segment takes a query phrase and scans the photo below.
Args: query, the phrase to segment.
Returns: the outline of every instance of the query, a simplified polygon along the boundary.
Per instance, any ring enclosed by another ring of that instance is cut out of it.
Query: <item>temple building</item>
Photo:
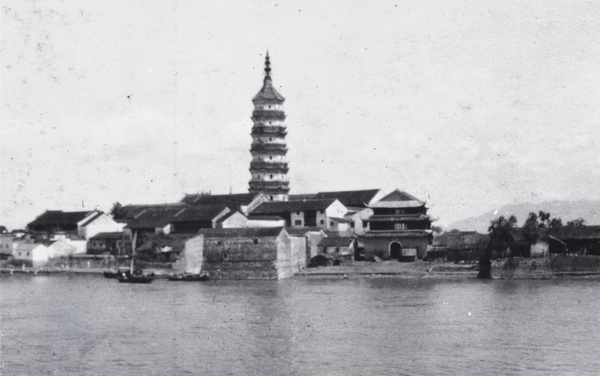
[[[424,202],[405,192],[396,190],[377,201],[368,205],[373,211],[373,215],[368,219],[369,229],[361,238],[366,258],[372,258],[376,256],[383,259],[397,259],[403,261],[408,261],[424,257],[432,238],[431,221]]]
[[[254,109],[252,116],[253,121],[251,150],[252,158],[250,166],[251,179],[249,183],[249,193],[262,193],[272,201],[288,201],[289,183],[287,174],[288,170],[288,163],[286,158],[287,148],[285,139],[287,132],[284,124],[285,114],[282,109],[282,105],[285,99],[273,86],[270,74],[271,70],[269,56],[267,52],[265,63],[265,75],[262,88],[253,99]]]

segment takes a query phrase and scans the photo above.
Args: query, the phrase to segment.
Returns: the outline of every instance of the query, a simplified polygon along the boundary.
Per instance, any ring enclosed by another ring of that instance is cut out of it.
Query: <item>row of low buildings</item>
[[[222,270],[230,270],[236,278],[245,275],[230,268],[234,264],[245,270],[251,270],[250,263],[272,262],[280,266],[279,261],[248,257],[260,253],[277,255],[277,260],[292,260],[276,276],[285,277],[309,265],[320,265],[352,261],[357,258],[406,259],[423,258],[431,239],[430,221],[425,203],[398,189],[388,194],[378,189],[368,190],[329,192],[289,196],[288,201],[273,201],[262,193],[219,195],[203,194],[187,195],[178,203],[158,205],[125,205],[114,218],[100,211],[81,212],[45,211],[27,226],[32,235],[19,239],[12,239],[11,252],[16,259],[35,260],[34,253],[21,250],[33,247],[60,248],[60,252],[47,251],[48,258],[80,253],[121,255],[130,254],[134,242],[137,254],[159,257],[163,261],[173,261],[179,254],[187,271],[197,270],[199,266],[209,271],[216,259],[222,264],[217,268],[225,278],[228,274]],[[200,237],[208,246],[198,246]],[[192,256],[199,251],[203,256]]]
[[[504,254],[493,255],[496,257],[503,257],[509,255],[523,257],[547,257],[551,254],[574,254],[600,256],[600,226],[566,226],[555,228],[539,228],[539,240],[532,244],[526,239],[522,228],[513,228],[511,245]],[[437,258],[449,261],[479,261],[491,241],[488,234],[483,234],[472,231],[460,231],[454,230],[433,237],[432,245],[428,251],[429,259]]]

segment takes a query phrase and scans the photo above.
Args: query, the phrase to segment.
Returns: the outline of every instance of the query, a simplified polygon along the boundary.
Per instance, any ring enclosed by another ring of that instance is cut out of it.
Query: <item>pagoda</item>
[[[269,56],[267,51],[265,62],[265,75],[262,88],[253,99],[254,109],[252,116],[253,126],[251,134],[252,138],[251,150],[252,158],[250,166],[251,179],[249,183],[249,193],[262,193],[273,201],[288,201],[289,183],[287,174],[288,170],[288,163],[286,159],[287,148],[285,139],[287,132],[284,124],[285,114],[282,109],[282,105],[285,99],[273,86],[270,74],[271,70]]]

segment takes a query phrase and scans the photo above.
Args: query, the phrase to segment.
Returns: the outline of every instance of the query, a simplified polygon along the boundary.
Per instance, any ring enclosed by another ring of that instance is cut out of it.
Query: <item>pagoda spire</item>
[[[270,64],[270,60],[268,51],[268,49],[266,53],[265,64],[265,69],[266,77],[269,77],[270,79],[270,70],[271,72]]]

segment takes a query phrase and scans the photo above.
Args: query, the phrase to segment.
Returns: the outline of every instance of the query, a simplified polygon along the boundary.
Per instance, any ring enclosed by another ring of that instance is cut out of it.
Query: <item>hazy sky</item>
[[[274,83],[286,100],[291,193],[379,188],[389,191],[397,187],[427,201],[433,215],[445,224],[510,203],[600,197],[600,1],[281,1],[200,1],[168,0],[38,1],[2,0],[1,55],[1,187],[0,222],[12,229],[23,226],[47,209],[82,210],[98,208],[109,211],[112,203],[159,203],[179,201],[184,194],[208,190],[214,193],[248,192],[252,98],[262,85],[264,53],[269,48]]]

